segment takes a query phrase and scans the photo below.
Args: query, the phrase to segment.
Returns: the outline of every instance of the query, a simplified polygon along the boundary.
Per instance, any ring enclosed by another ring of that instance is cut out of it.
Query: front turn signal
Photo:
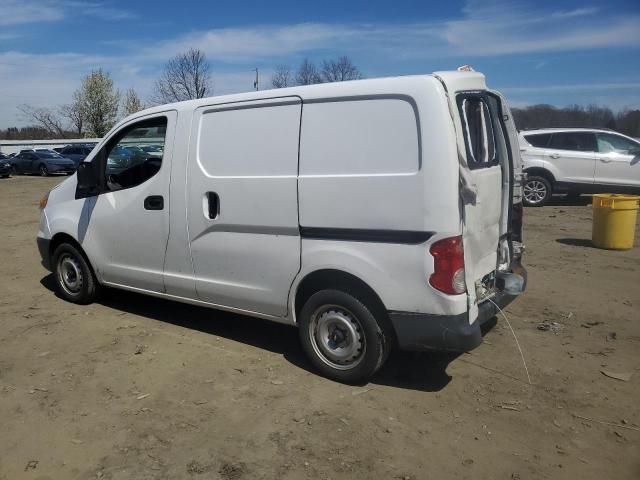
[[[45,209],[47,205],[50,191],[49,193],[48,191],[40,200],[39,205],[39,207],[41,211]]]

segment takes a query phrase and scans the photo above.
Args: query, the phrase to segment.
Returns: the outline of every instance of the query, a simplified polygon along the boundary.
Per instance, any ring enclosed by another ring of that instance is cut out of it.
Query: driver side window
[[[163,150],[149,152],[142,148],[148,145],[164,145],[167,123],[167,117],[158,117],[133,124],[127,127],[108,143],[106,147],[105,178],[107,191],[116,191],[134,187],[145,182],[156,174],[161,169]]]

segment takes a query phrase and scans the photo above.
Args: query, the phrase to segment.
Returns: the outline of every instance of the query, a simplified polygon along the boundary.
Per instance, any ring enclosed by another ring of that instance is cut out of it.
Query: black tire
[[[524,185],[523,200],[523,205],[531,207],[540,207],[546,204],[553,194],[553,188],[551,182],[545,177],[533,175],[529,175]]]
[[[15,176],[17,176],[19,172],[18,171],[16,166],[14,165],[12,165],[11,169],[11,173]]]
[[[325,377],[348,384],[358,384],[368,380],[381,368],[388,356],[390,345],[390,337],[385,320],[382,316],[386,314],[375,307],[375,303],[340,290],[327,289],[316,292],[305,303],[300,313],[298,321],[300,339],[302,347],[312,364]],[[330,357],[343,354],[349,355],[340,360]],[[325,331],[327,335],[321,335],[320,331]]]
[[[49,172],[46,166],[47,165],[41,164],[38,169],[41,176],[45,177],[49,176]]]
[[[57,292],[66,300],[78,304],[88,304],[94,301],[98,292],[98,285],[97,280],[87,260],[81,251],[75,245],[68,243],[62,243],[56,249],[52,258],[53,273]]]

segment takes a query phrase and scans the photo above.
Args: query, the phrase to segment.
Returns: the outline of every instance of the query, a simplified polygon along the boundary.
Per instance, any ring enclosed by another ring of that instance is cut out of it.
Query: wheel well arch
[[[545,178],[553,185],[556,181],[554,175],[548,170],[542,167],[532,167],[524,170],[524,172],[530,175],[534,175],[539,176]]]
[[[395,339],[395,332],[391,323],[388,317],[387,310],[383,302],[379,296],[366,282],[354,275],[337,269],[322,269],[308,273],[299,283],[296,289],[294,304],[296,322],[302,308],[307,300],[315,293],[324,289],[330,288],[344,291],[354,296],[364,302],[372,311],[387,332]]]
[[[322,289],[331,288],[343,290],[357,295],[363,299],[372,302],[374,307],[386,312],[384,304],[376,292],[365,282],[356,276],[341,270],[333,269],[322,269],[308,273],[299,283],[296,290],[295,299],[295,307],[296,315],[298,315],[304,304],[313,294]]]
[[[79,242],[72,236],[68,234],[63,232],[59,232],[54,235],[51,240],[49,247],[49,258],[51,263],[53,260],[53,255],[57,247],[63,243],[69,243],[73,245],[83,256],[89,267],[96,278],[97,278],[94,268],[86,253]]]

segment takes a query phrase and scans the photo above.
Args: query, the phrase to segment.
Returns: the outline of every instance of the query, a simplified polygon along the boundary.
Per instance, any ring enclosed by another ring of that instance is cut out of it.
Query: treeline
[[[277,66],[271,80],[271,86],[274,88],[282,88],[300,85],[307,85],[345,81],[356,80],[364,78],[357,66],[347,56],[343,56],[336,59],[323,60],[319,67],[311,60],[306,57],[294,72],[288,65],[281,65]]]
[[[0,130],[0,140],[42,140],[56,138],[75,138],[76,134],[72,131],[63,131],[64,136],[60,137],[56,137],[51,135],[50,131],[42,127],[36,126],[27,126],[25,127],[10,127],[4,130]]]
[[[519,130],[525,130],[541,128],[551,128],[558,127],[565,128],[572,127],[605,128],[611,129],[632,137],[640,137],[640,109],[628,109],[615,113],[610,108],[593,105],[583,106],[577,105],[561,108],[543,104],[519,108],[512,108],[515,124]]]

